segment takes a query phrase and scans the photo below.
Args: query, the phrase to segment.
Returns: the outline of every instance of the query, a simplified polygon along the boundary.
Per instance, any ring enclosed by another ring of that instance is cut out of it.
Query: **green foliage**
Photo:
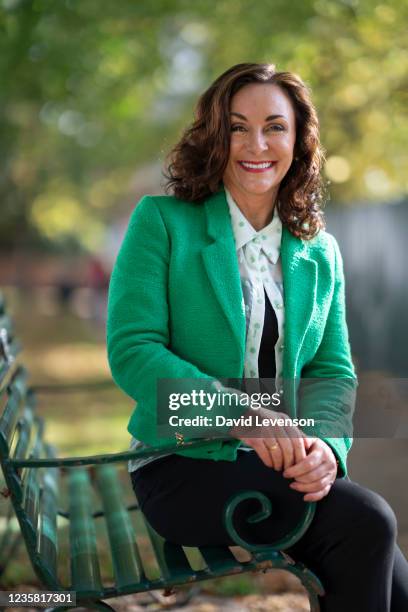
[[[2,207],[0,239],[1,247],[68,242],[93,250],[102,243],[105,228],[140,195],[132,180],[138,167],[146,163],[163,163],[165,155],[190,120],[195,100],[216,76],[233,64],[247,61],[274,62],[279,69],[296,71],[311,87],[321,121],[322,140],[327,153],[327,176],[331,181],[331,198],[343,202],[355,199],[388,199],[406,192],[405,154],[408,126],[406,112],[408,86],[408,54],[406,32],[408,5],[404,0],[308,0],[252,2],[248,0],[189,1],[185,0],[157,0],[153,2],[103,2],[103,11],[98,0],[0,0],[0,196]]]

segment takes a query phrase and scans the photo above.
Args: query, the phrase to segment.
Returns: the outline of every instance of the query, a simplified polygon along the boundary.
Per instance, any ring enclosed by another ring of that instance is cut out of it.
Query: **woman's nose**
[[[259,153],[264,151],[268,149],[268,145],[267,138],[262,131],[253,131],[249,136],[247,143],[248,150],[254,153]]]

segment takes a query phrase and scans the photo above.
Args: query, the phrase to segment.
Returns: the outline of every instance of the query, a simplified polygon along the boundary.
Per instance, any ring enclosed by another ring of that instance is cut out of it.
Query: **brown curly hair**
[[[325,225],[322,209],[325,197],[325,187],[321,175],[324,156],[319,137],[319,124],[316,110],[311,100],[310,91],[298,75],[290,72],[278,72],[273,64],[243,63],[233,66],[218,77],[199,98],[195,110],[193,123],[185,129],[181,138],[166,157],[165,190],[167,194],[171,191],[175,197],[192,202],[201,202],[221,188],[223,175],[228,162],[231,133],[229,113],[231,100],[235,93],[247,84],[256,83],[276,84],[288,94],[294,107],[296,122],[296,138],[293,162],[279,187],[277,207],[281,220],[293,235],[306,239],[313,238]]]

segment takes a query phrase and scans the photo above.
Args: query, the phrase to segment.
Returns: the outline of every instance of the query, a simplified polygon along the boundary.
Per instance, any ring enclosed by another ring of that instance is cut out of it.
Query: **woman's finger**
[[[281,446],[279,441],[275,438],[264,438],[264,444],[268,451],[270,455],[271,459],[273,463],[273,468],[277,471],[281,471],[284,464],[284,460]]]
[[[325,497],[330,491],[333,484],[329,484],[320,491],[314,493],[310,493],[306,494],[303,498],[304,501],[312,502],[313,501],[318,501]]]
[[[312,446],[311,449],[305,459],[285,470],[284,477],[289,478],[297,478],[307,473],[316,468],[322,464],[324,460],[323,451],[318,447]]]
[[[331,471],[331,467],[326,461],[316,468],[300,476],[296,477],[296,482],[303,483],[313,482],[318,480],[322,478]]]
[[[304,438],[304,442],[307,453],[309,450],[315,442],[316,442],[317,438],[309,436],[307,436],[304,434],[303,433]]]
[[[297,428],[286,428],[285,430],[288,434],[288,436],[292,444],[294,455],[294,464],[301,462],[306,456],[306,452],[305,439],[302,432]]]
[[[245,443],[253,448],[261,460],[267,467],[274,468],[273,460],[270,453],[268,449],[263,442],[263,439],[257,438],[251,439],[242,439]]]
[[[317,491],[321,490],[328,485],[331,485],[333,481],[333,475],[330,473],[319,479],[315,481],[305,483],[296,481],[290,484],[290,488],[300,492],[311,493],[317,492]]]
[[[295,461],[294,462],[295,457],[293,445],[291,440],[285,435],[282,429],[282,435],[277,438],[281,451],[282,455],[282,465],[279,469],[286,469],[294,465]]]

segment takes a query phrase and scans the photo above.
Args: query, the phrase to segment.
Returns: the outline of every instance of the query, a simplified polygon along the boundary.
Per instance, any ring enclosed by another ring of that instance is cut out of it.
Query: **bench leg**
[[[310,612],[320,612],[319,595],[324,596],[324,589],[319,579],[299,561],[283,568],[292,573],[299,579],[307,593],[310,606]]]

